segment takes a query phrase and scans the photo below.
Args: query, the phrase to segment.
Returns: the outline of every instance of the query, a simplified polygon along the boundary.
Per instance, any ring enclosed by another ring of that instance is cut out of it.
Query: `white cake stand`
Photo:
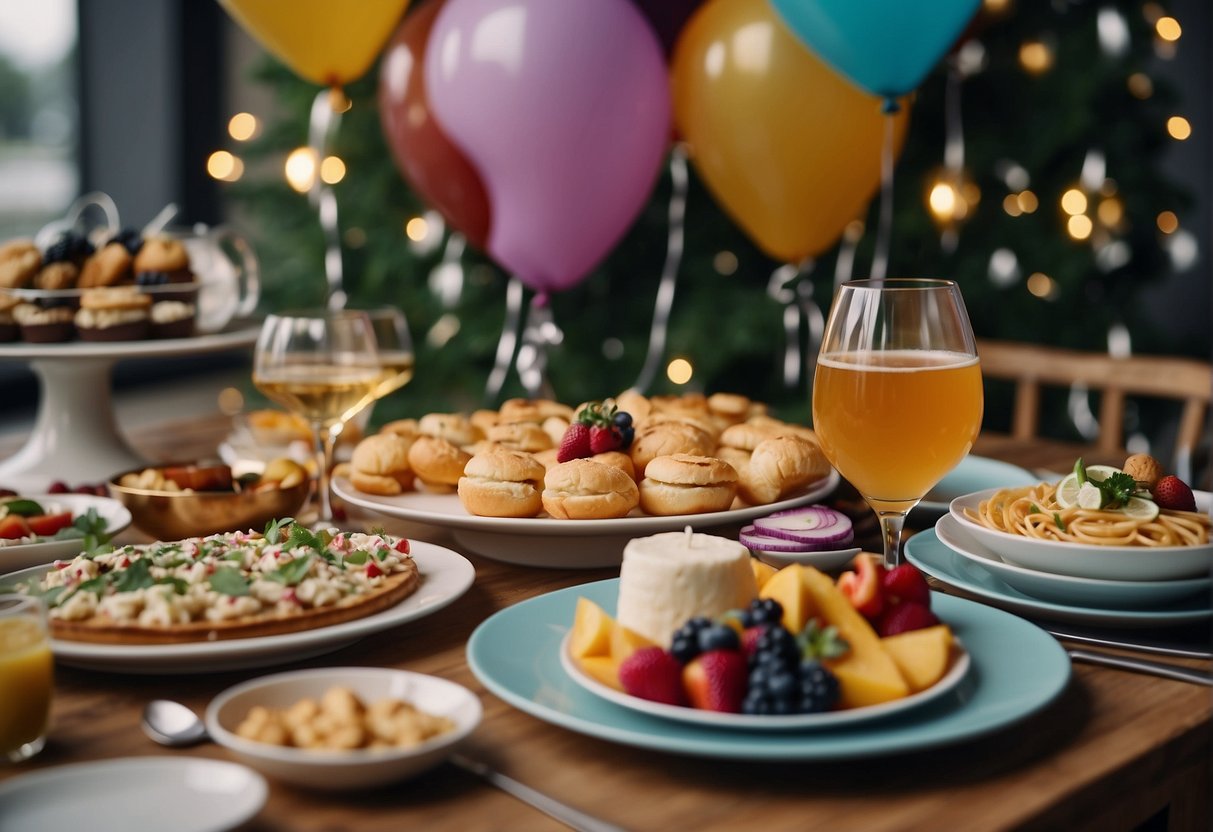
[[[14,455],[0,463],[0,486],[21,490],[43,489],[56,479],[76,483],[105,481],[113,474],[143,464],[146,460],[133,450],[118,430],[111,399],[112,369],[120,359],[167,358],[208,353],[248,347],[255,342],[260,328],[255,326],[187,338],[122,342],[74,342],[55,344],[14,343],[0,345],[0,360],[25,360],[39,379],[41,391],[34,428],[23,447]]]

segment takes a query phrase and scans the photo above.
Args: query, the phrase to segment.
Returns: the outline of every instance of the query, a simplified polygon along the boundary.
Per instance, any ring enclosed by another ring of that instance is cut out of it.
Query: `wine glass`
[[[900,538],[906,515],[969,451],[980,427],[983,411],[982,379],[974,338],[959,287],[953,281],[926,279],[871,279],[843,283],[836,292],[818,358],[812,401],[814,426],[823,451],[837,470],[858,490],[880,518],[887,567],[900,564]]]
[[[393,305],[363,309],[370,320],[376,339],[380,366],[382,370],[381,379],[373,393],[373,400],[377,401],[387,396],[409,383],[414,375],[415,356],[408,324],[401,310]]]
[[[332,525],[333,519],[329,491],[329,473],[334,445],[346,420],[370,402],[383,377],[372,323],[363,311],[323,311],[268,315],[261,329],[255,350],[253,384],[269,398],[304,417],[312,429],[314,450],[318,472],[318,526]]]

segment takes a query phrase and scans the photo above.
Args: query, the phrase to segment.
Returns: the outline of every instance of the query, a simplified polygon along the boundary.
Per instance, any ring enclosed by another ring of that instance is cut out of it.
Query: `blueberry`
[[[633,422],[632,416],[627,411],[618,411],[614,417],[614,424],[620,428],[627,428],[632,426]]]
[[[676,659],[684,664],[694,659],[701,651],[699,644],[699,635],[700,631],[714,626],[711,620],[702,616],[698,616],[689,620],[673,633],[671,641],[671,653]]]
[[[124,246],[132,256],[136,255],[142,247],[144,242],[142,234],[136,229],[126,228],[118,232],[110,241],[112,243],[118,243]]]
[[[747,627],[768,624],[776,624],[781,621],[783,614],[783,608],[779,601],[771,598],[753,600],[746,612],[746,616],[743,621]]]
[[[150,271],[137,274],[135,280],[137,285],[144,286],[155,286],[167,284],[169,277],[167,273],[160,271]]]
[[[740,641],[736,631],[732,627],[722,624],[714,624],[698,631],[698,646],[700,652],[708,652],[714,650],[736,650],[740,648]]]

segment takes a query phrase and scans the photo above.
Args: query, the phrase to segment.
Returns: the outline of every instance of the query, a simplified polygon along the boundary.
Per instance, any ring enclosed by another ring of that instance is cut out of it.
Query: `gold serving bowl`
[[[307,479],[284,488],[277,485],[241,491],[173,491],[125,486],[120,484],[124,477],[148,470],[147,466],[114,476],[107,484],[111,495],[129,509],[134,527],[157,540],[168,541],[232,531],[261,530],[271,520],[294,516],[307,500],[312,482]]]

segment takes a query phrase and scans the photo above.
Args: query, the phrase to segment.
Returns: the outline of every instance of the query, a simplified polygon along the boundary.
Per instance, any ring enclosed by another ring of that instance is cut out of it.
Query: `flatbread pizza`
[[[273,523],[261,534],[234,532],[172,542],[125,546],[105,552],[83,554],[70,561],[60,561],[38,581],[22,587],[22,591],[43,596],[47,604],[54,639],[113,644],[156,644],[210,641],[300,632],[365,617],[397,604],[415,591],[422,580],[406,539],[379,534],[312,532],[300,526]]]

